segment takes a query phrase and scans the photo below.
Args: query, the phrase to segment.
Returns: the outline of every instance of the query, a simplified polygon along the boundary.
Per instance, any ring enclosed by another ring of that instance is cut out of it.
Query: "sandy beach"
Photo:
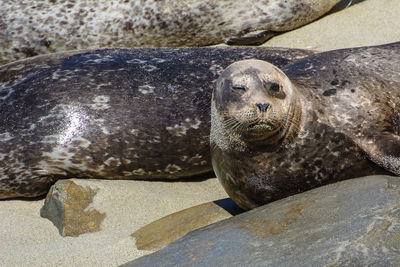
[[[192,182],[170,182],[117,181],[101,180],[73,180],[81,186],[89,186],[99,191],[90,208],[95,209],[107,215],[101,226],[101,232],[83,234],[77,237],[62,237],[52,222],[40,216],[40,209],[43,205],[44,200],[31,201],[27,200],[12,200],[0,201],[0,266],[117,266],[147,253],[148,252],[136,250],[135,241],[130,235],[141,227],[153,221],[180,210],[210,201],[228,197],[216,179]]]
[[[366,0],[341,11],[324,17],[314,22],[292,31],[276,36],[263,45],[272,46],[297,48],[312,49],[322,51],[351,47],[376,45],[400,41],[400,26],[399,11],[400,3],[395,0]]]

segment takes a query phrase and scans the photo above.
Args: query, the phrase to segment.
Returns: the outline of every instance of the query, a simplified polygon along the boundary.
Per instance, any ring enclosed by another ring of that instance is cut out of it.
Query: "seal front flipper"
[[[362,138],[359,142],[360,146],[371,160],[387,170],[397,175],[400,175],[400,136],[394,134],[389,132],[379,133]]]
[[[251,32],[239,37],[232,37],[225,41],[225,44],[230,45],[260,45],[264,43],[270,39],[278,34],[278,33],[272,31],[264,30],[260,30],[262,31],[257,31]]]

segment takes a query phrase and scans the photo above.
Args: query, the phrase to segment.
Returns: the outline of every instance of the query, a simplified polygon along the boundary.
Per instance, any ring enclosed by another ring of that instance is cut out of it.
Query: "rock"
[[[236,214],[243,212],[230,198],[220,200],[206,203],[189,208],[169,215],[151,223],[140,229],[131,235],[136,241],[136,247],[140,250],[158,251],[189,232],[202,227],[231,217]]]
[[[42,217],[47,218],[59,229],[59,233],[63,236],[78,236],[81,234],[91,232],[96,232],[100,230],[100,226],[106,215],[94,209],[90,209],[89,206],[93,201],[94,197],[97,193],[97,190],[88,186],[86,187],[80,186],[69,180],[60,180],[54,185],[53,185],[47,195],[44,205],[41,209],[40,214]]]
[[[194,231],[161,250],[128,263],[122,266],[314,266],[396,266],[400,261],[400,181],[399,177],[381,176],[370,176],[345,181],[325,186],[271,203],[253,210]]]

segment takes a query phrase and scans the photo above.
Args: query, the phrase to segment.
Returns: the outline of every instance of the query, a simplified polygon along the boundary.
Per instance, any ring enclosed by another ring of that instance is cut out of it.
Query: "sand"
[[[228,197],[216,179],[192,182],[169,182],[121,181],[97,180],[85,180],[71,179],[77,184],[84,187],[89,186],[98,190],[94,200],[90,207],[107,215],[101,225],[101,232],[83,234],[78,237],[63,237],[59,235],[58,229],[48,220],[40,217],[39,213],[44,201],[40,200],[33,201],[19,200],[0,201],[0,266],[117,266],[150,252],[136,250],[135,241],[130,235],[141,227],[153,221],[180,210],[210,201]]]
[[[319,20],[292,31],[279,35],[268,41],[263,45],[272,46],[311,49],[322,51],[336,49],[351,47],[376,45],[400,41],[400,1],[396,0],[366,0],[341,11],[322,18]]]
[[[61,237],[51,222],[40,217],[39,212],[44,200],[26,201],[18,200],[0,201],[0,266],[116,266],[134,259],[144,253],[135,249],[135,242],[130,236],[135,230],[152,221],[179,210],[202,203],[226,197],[216,178],[201,182],[156,183],[139,181],[87,181],[95,186],[103,188],[96,207],[108,214],[101,231],[96,233],[85,234],[78,237]],[[293,31],[280,35],[269,41],[265,45],[316,49],[321,51],[348,47],[383,44],[391,42],[400,41],[400,0],[367,0],[340,12],[329,15],[313,23]]]

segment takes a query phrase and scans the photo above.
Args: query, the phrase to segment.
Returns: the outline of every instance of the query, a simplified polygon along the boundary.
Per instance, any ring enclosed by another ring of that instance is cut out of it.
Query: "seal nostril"
[[[268,103],[260,104],[262,103],[257,103],[256,105],[259,109],[262,113],[263,112],[267,111],[268,107],[269,109],[270,104]]]

